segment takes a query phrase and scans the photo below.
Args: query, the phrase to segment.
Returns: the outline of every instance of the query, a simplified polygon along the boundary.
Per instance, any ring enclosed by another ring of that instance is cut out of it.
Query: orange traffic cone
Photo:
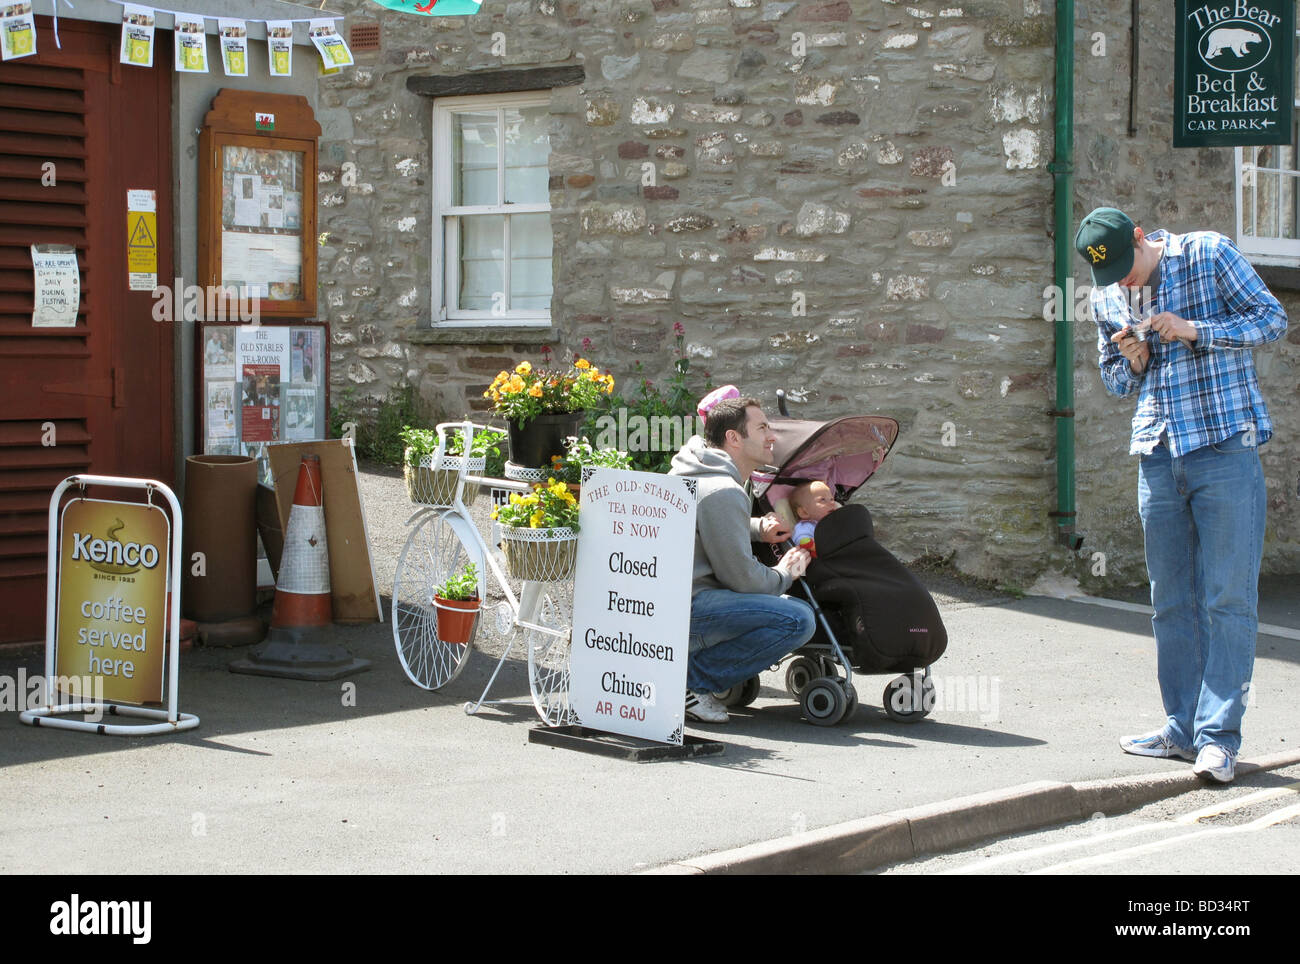
[[[232,672],[312,680],[331,680],[368,669],[370,661],[355,659],[342,647],[329,641],[332,622],[328,553],[319,456],[303,455],[287,526],[268,639],[251,650],[249,657],[229,664]]]

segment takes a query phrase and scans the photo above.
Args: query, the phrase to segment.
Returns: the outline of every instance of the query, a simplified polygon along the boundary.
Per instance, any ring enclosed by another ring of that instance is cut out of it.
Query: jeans
[[[812,636],[815,627],[812,609],[806,602],[786,596],[763,594],[745,594],[718,589],[701,591],[692,598],[690,622],[690,650],[686,687],[692,691],[719,692],[741,683],[773,665]]]
[[[1241,432],[1224,441],[1172,459],[1164,444],[1140,459],[1139,508],[1144,531],[1146,560],[1150,580],[1160,688],[1168,720],[1165,732],[1176,744],[1198,751],[1207,744],[1218,744],[1235,754],[1241,747],[1240,729],[1252,676],[1256,642],[1258,582],[1265,523],[1265,484],[1252,432]]]

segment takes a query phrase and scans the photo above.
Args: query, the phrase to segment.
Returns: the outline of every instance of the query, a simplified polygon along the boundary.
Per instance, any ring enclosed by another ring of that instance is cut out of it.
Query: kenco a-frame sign
[[[1237,146],[1291,143],[1294,100],[1295,0],[1175,0],[1176,63],[1173,147]]]

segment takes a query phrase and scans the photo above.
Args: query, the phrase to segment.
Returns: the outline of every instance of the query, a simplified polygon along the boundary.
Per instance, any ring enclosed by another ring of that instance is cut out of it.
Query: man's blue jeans
[[[812,609],[806,602],[786,596],[762,594],[745,594],[719,589],[701,591],[692,597],[690,624],[690,651],[686,687],[692,691],[719,692],[741,683],[771,666],[811,637],[815,627]]]
[[[1252,677],[1258,617],[1258,579],[1264,536],[1266,500],[1263,475],[1252,430],[1172,459],[1163,443],[1140,461],[1139,508],[1144,531],[1146,559],[1150,579],[1160,688],[1168,719],[1166,732],[1176,744],[1199,751],[1206,744],[1219,744],[1235,754],[1241,746],[1240,729]]]

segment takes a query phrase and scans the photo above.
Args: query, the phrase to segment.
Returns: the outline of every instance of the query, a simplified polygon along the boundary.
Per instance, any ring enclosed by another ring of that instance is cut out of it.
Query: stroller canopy
[[[773,503],[786,496],[791,488],[803,481],[818,480],[826,482],[840,501],[846,499],[878,469],[891,449],[898,435],[898,422],[891,417],[872,415],[843,416],[826,422],[791,419],[775,419],[770,422],[771,431],[777,436],[773,454],[778,468],[776,475],[755,474],[756,488]]]

